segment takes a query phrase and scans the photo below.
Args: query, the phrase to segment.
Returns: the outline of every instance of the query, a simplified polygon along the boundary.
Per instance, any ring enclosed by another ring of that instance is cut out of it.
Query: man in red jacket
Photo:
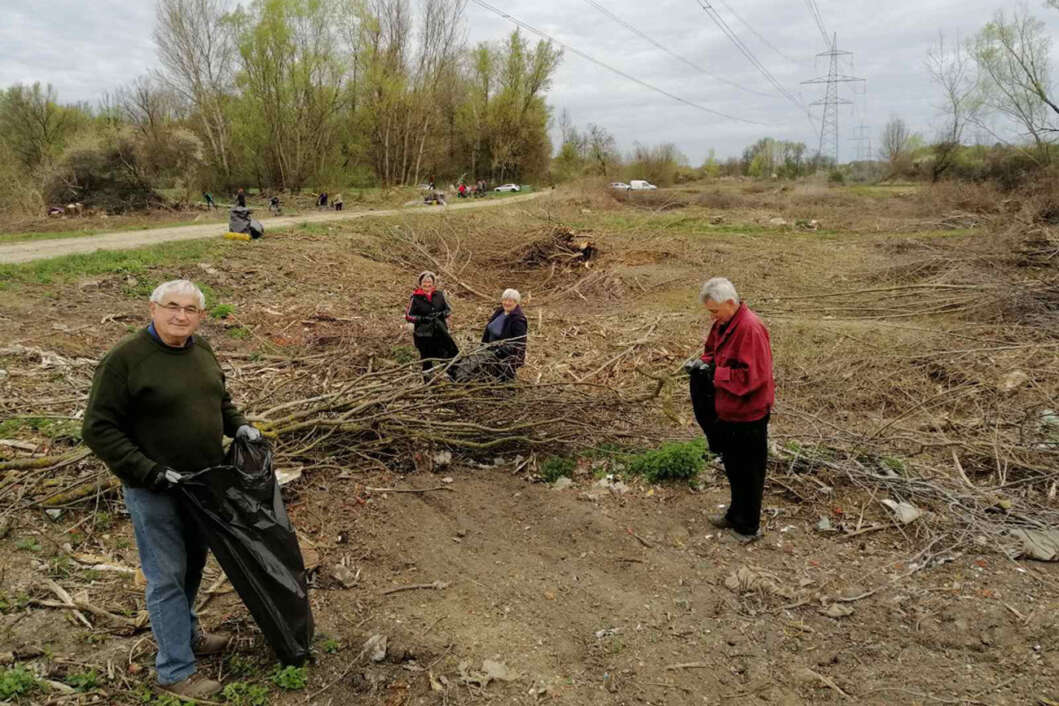
[[[730,528],[741,542],[748,543],[759,538],[760,516],[767,459],[767,426],[774,401],[774,384],[769,333],[761,320],[743,303],[729,280],[719,277],[708,280],[702,287],[700,298],[713,321],[701,360],[691,365],[693,395],[698,391],[697,416],[705,431],[712,451],[721,455],[731,492],[731,501],[727,513],[709,519],[717,528]],[[701,414],[701,400],[708,397],[712,392],[713,414]]]

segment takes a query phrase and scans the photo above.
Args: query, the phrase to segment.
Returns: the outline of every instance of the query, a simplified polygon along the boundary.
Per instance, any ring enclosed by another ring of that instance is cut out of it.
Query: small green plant
[[[224,319],[234,313],[234,307],[227,304],[219,304],[210,310],[209,314],[211,318],[220,319]]]
[[[38,552],[42,550],[42,547],[38,541],[34,538],[24,538],[16,541],[15,546],[17,549],[25,551]]]
[[[105,531],[111,529],[114,523],[113,515],[109,512],[105,511],[98,511],[93,518],[93,524],[96,530]]]
[[[248,339],[251,335],[250,330],[244,327],[236,327],[228,330],[228,335],[235,339],[242,340]]]
[[[39,682],[34,674],[20,664],[0,672],[0,699],[4,700],[28,694],[39,687]]]
[[[897,475],[905,475],[907,470],[906,464],[904,460],[898,457],[886,456],[882,456],[879,460],[881,466],[885,469]]]
[[[63,579],[69,576],[74,567],[73,564],[67,556],[63,554],[59,554],[49,559],[48,563],[49,565],[48,574],[53,578]]]
[[[256,675],[259,671],[255,662],[251,659],[247,657],[236,654],[228,657],[227,662],[227,671],[234,676],[241,677],[247,677]]]
[[[565,476],[569,477],[573,472],[576,467],[576,459],[553,456],[546,459],[540,466],[540,472],[542,479],[549,483],[553,483],[560,477]]]
[[[829,174],[828,178],[828,182],[832,184],[845,184],[845,177],[843,173],[837,169],[833,169]]]
[[[320,646],[323,651],[328,654],[336,654],[341,648],[341,643],[337,640],[333,638],[327,638],[322,640]]]
[[[276,685],[285,690],[297,690],[302,689],[308,684],[308,673],[306,667],[300,667],[288,666],[281,668],[277,668],[271,679]]]
[[[391,349],[391,353],[394,359],[398,364],[403,365],[410,363],[418,359],[418,355],[416,351],[412,346],[402,345],[398,346],[395,346]]]
[[[185,702],[178,697],[168,694],[158,694],[150,703],[154,706],[184,706]],[[187,703],[195,703],[190,701]]]
[[[269,692],[267,686],[256,684],[249,684],[245,682],[232,682],[225,686],[222,692],[222,696],[226,702],[238,706],[267,706],[269,699]]]
[[[67,676],[66,683],[78,690],[83,692],[95,689],[99,686],[99,676],[95,670],[89,670],[87,671],[74,673]]]
[[[629,458],[628,469],[631,474],[644,476],[650,483],[666,480],[693,480],[705,465],[703,455],[706,450],[705,440],[700,439],[689,442],[668,442],[657,448]]]

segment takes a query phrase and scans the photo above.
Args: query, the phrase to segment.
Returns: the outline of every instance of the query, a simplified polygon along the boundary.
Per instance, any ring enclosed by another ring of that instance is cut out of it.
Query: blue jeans
[[[167,685],[181,681],[197,671],[192,643],[198,629],[194,606],[208,552],[205,540],[193,519],[182,510],[175,496],[164,492],[125,487],[124,492],[126,506],[132,519],[142,570],[147,581],[146,600],[152,631],[158,647],[156,662],[158,684]]]

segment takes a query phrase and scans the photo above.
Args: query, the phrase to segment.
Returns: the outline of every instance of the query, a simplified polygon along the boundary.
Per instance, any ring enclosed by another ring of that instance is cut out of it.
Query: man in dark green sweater
[[[194,333],[205,317],[205,298],[199,289],[187,279],[161,284],[150,297],[151,324],[112,349],[97,367],[83,423],[83,440],[122,481],[127,509],[132,519],[143,572],[147,580],[146,595],[152,630],[159,649],[156,663],[158,684],[183,698],[205,698],[220,691],[221,683],[196,675],[195,656],[221,652],[229,642],[228,636],[200,631],[193,608],[207,554],[207,545],[197,526],[170,490],[184,474],[223,463],[223,435],[256,440],[260,435],[235,408],[226,390],[224,375],[210,346]]]

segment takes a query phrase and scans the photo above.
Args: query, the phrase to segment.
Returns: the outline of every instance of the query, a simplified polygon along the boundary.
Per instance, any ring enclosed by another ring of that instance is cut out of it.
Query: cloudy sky
[[[721,157],[739,154],[744,146],[765,135],[817,145],[820,109],[811,107],[813,119],[774,89],[709,18],[697,0],[488,0],[490,4],[579,51],[680,98],[731,117],[722,117],[684,104],[628,80],[568,51],[556,76],[549,100],[557,112],[566,108],[576,124],[598,123],[613,132],[623,150],[635,143],[674,142],[695,165],[712,149]],[[858,156],[852,128],[862,122],[876,145],[881,127],[891,115],[901,116],[916,130],[929,135],[936,120],[937,91],[930,82],[924,65],[925,53],[943,30],[948,38],[972,36],[998,9],[1011,9],[1013,0],[816,0],[827,31],[837,33],[840,48],[854,53],[841,62],[840,72],[866,78],[865,84],[847,84],[841,94],[855,103],[839,109],[841,160]],[[63,101],[97,101],[102,94],[157,66],[151,35],[154,11],[152,0],[51,0],[47,3],[0,0],[0,85],[38,81],[55,85]],[[804,0],[711,0],[710,4],[779,83],[803,104],[822,98],[823,86],[804,86],[801,82],[827,73],[827,60],[814,56],[826,47]],[[466,14],[468,39],[472,42],[498,40],[515,28],[511,22],[472,2]],[[1059,37],[1059,13],[1033,0],[1027,6]],[[666,53],[599,10],[597,4],[666,48]]]

